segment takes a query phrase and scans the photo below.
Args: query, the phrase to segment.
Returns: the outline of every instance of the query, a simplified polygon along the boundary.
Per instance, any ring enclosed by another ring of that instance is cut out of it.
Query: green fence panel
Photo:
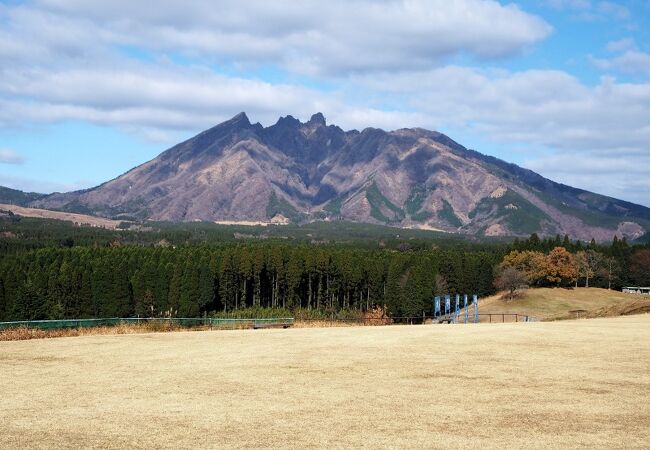
[[[250,319],[208,318],[102,318],[100,319],[82,319],[48,320],[19,321],[9,322],[0,322],[0,330],[21,327],[37,328],[41,330],[71,328],[82,328],[104,326],[115,326],[121,324],[138,324],[157,323],[161,325],[171,325],[190,328],[207,326],[211,328],[236,329],[241,328],[257,328],[267,326],[290,326],[294,324],[294,318]]]

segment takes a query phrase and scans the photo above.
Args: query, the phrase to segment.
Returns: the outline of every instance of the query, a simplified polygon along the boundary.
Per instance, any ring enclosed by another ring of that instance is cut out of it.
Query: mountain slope
[[[47,196],[45,194],[31,193],[0,186],[0,203],[21,206],[26,206],[32,202]]]
[[[533,172],[463,147],[443,134],[422,129],[344,131],[339,127],[327,124],[322,114],[316,114],[305,124],[288,115],[267,128],[250,122],[243,112],[231,119],[171,148],[152,160],[115,179],[89,190],[48,196],[31,202],[31,206],[98,214],[103,216],[176,221],[205,220],[307,221],[340,219],[405,227],[430,228],[477,235],[569,234],[572,238],[606,240],[616,235],[637,238],[650,229],[650,209],[553,182]]]

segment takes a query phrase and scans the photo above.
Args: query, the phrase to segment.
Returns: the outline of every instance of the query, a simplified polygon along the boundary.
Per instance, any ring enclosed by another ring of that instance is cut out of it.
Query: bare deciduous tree
[[[505,267],[499,271],[494,283],[496,288],[500,290],[504,290],[508,291],[508,298],[512,300],[517,290],[524,286],[526,282],[526,277],[524,273],[513,267]]]
[[[444,276],[440,275],[441,274],[436,274],[434,281],[434,293],[437,295],[443,295],[448,293],[448,289],[449,289],[447,281]]]
[[[620,266],[616,258],[610,256],[605,258],[604,259],[599,272],[603,278],[607,279],[608,283],[608,289],[611,290],[612,282],[618,278],[620,273]]]
[[[588,250],[579,252],[575,255],[578,272],[578,278],[585,278],[585,287],[589,287],[589,280],[597,274],[603,262],[603,255],[595,250],[590,249]],[[577,278],[576,280],[576,288],[577,286]]]

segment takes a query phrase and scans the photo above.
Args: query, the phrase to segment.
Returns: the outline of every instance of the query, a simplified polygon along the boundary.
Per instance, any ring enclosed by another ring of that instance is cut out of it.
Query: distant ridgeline
[[[485,237],[490,236],[569,235],[572,239],[608,241],[615,235],[635,240],[650,232],[650,208],[557,183],[531,171],[466,148],[439,132],[416,128],[389,131],[373,128],[346,131],[328,122],[321,113],[314,114],[307,123],[287,115],[268,127],[252,122],[242,113],[168,149],[155,158],[101,185],[80,191],[42,195],[0,188],[0,203],[7,202],[37,208],[104,217],[115,220],[147,220],[181,222],[201,221],[304,224],[314,221],[347,221],[405,228],[416,228]]]

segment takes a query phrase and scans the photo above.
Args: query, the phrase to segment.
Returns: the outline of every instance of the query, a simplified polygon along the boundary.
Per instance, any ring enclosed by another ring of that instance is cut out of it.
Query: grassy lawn
[[[618,291],[596,288],[580,288],[572,289],[550,288],[528,289],[523,295],[512,300],[506,300],[499,295],[484,299],[480,304],[480,313],[489,314],[514,313],[533,316],[548,320],[592,317],[607,317],[650,312],[650,297],[631,294],[625,294]]]
[[[0,343],[0,448],[243,448],[477,448],[646,448],[650,438],[650,314],[615,318],[519,324],[437,325],[188,332],[76,337]]]

